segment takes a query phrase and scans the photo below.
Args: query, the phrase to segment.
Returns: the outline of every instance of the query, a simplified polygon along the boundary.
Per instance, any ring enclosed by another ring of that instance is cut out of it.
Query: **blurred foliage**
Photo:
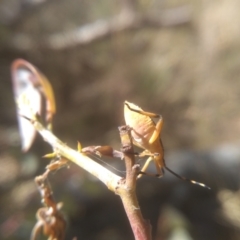
[[[239,182],[240,156],[239,149],[240,113],[238,103],[240,99],[240,83],[239,79],[240,51],[239,43],[240,31],[238,24],[240,17],[238,12],[240,2],[236,0],[191,1],[187,0],[177,1],[146,0],[134,1],[138,13],[150,13],[155,16],[160,16],[164,11],[186,5],[190,10],[189,22],[181,26],[157,28],[142,28],[132,31],[126,31],[113,34],[84,45],[70,46],[64,49],[56,50],[40,44],[27,50],[29,38],[40,42],[52,34],[61,33],[65,34],[70,30],[93,23],[99,19],[109,19],[121,13],[121,9],[128,6],[129,1],[41,0],[1,0],[0,5],[0,71],[1,75],[0,100],[0,192],[1,196],[0,233],[3,239],[28,239],[36,221],[35,214],[40,205],[40,198],[33,180],[35,176],[43,173],[47,160],[40,157],[52,150],[39,137],[29,153],[21,154],[10,75],[10,64],[16,58],[24,58],[39,68],[52,83],[57,103],[57,113],[54,119],[54,133],[70,146],[76,148],[78,139],[84,146],[109,144],[119,149],[119,139],[117,126],[124,124],[123,115],[123,100],[132,101],[144,109],[162,114],[165,120],[162,138],[167,154],[167,165],[181,174],[212,186],[213,190],[209,192],[167,176],[160,180],[145,177],[139,181],[138,192],[144,216],[151,221],[156,239],[222,239],[239,240],[240,228],[235,216],[239,216]],[[80,239],[132,239],[130,228],[121,204],[120,200],[97,181],[72,164],[69,169],[62,169],[53,174],[50,179],[56,200],[64,203],[63,210],[68,221],[67,240],[76,236]],[[114,167],[124,170],[122,163],[114,162]],[[234,203],[230,209],[227,204]]]

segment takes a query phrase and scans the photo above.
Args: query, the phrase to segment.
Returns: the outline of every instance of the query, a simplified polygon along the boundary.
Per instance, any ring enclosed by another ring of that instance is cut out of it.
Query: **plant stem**
[[[45,128],[43,126],[40,122],[36,121],[33,121],[33,124],[36,130],[42,135],[43,139],[51,145],[56,153],[65,158],[73,162],[90,173],[96,177],[105,184],[108,188],[114,192],[118,184],[118,183],[122,178],[119,176],[113,173],[84,154],[72,149],[65,144],[56,137],[52,132]]]
[[[96,177],[101,181],[112,191],[119,195],[121,198],[135,238],[135,240],[151,240],[151,227],[150,223],[143,218],[138,202],[136,194],[136,181],[139,171],[139,166],[135,163],[135,159],[133,151],[133,147],[129,128],[125,126],[119,128],[122,145],[122,151],[124,155],[126,167],[126,179],[123,178],[113,173],[90,158],[88,156],[70,148],[56,137],[52,132],[45,128],[44,129],[43,125],[39,122],[35,120],[32,122],[36,130],[41,134],[45,141],[49,143],[53,148],[55,152],[61,156],[70,160],[78,165]]]
[[[122,201],[127,215],[134,235],[135,240],[152,240],[151,233],[151,227],[150,223],[143,218],[138,201],[136,194],[136,181],[139,171],[139,166],[135,163],[135,159],[134,155],[132,142],[129,128],[125,126],[119,128],[122,145],[122,152],[124,153],[126,169],[126,179],[120,182],[118,187],[115,192],[120,195]]]

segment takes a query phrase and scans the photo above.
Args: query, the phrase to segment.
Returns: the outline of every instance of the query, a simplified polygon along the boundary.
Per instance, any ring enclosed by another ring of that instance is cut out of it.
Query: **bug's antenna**
[[[109,167],[115,171],[121,173],[126,173],[126,171],[122,171],[114,167],[110,164],[107,163],[107,162],[103,160],[99,157],[92,153],[90,153],[90,155],[105,165]]]
[[[167,167],[165,166],[164,168],[178,178],[182,180],[187,181],[193,184],[198,185],[202,187],[206,188],[210,190],[211,188],[208,186],[202,183],[189,179],[181,176],[176,173]]]

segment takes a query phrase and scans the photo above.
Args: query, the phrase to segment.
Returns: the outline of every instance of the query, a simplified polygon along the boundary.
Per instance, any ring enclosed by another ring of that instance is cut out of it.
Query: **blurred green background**
[[[119,150],[120,144],[117,127],[124,124],[123,113],[123,101],[127,100],[140,106],[146,110],[162,114],[165,120],[162,138],[165,147],[167,166],[182,175],[203,182],[212,187],[211,191],[183,182],[167,173],[161,180],[145,176],[139,182],[137,190],[144,217],[151,221],[155,240],[240,240],[240,192],[239,188],[240,152],[240,112],[239,108],[240,96],[240,17],[239,12],[240,4],[238,0],[191,1],[187,0],[138,0],[100,0],[96,1],[70,0],[0,0],[0,7],[0,205],[0,235],[3,240],[27,240],[36,221],[35,213],[41,206],[40,197],[33,177],[43,173],[48,160],[40,158],[52,150],[39,136],[30,151],[25,154],[21,153],[10,73],[10,65],[15,58],[23,58],[35,65],[48,77],[54,89],[57,103],[57,113],[54,119],[54,133],[71,147],[76,148],[78,139],[83,146],[109,144]],[[104,185],[73,164],[68,169],[62,169],[52,174],[49,180],[53,190],[56,201],[64,203],[63,210],[68,223],[66,239],[72,239],[75,235],[78,239],[99,240],[113,240],[134,239],[119,197],[108,191]],[[122,171],[124,167],[122,162],[106,159],[107,163]],[[154,173],[154,167],[148,170]]]

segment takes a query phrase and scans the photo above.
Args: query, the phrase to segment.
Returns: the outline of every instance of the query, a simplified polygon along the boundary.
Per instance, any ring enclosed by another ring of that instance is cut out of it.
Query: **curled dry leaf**
[[[25,118],[34,119],[36,115],[41,116],[42,114],[42,97],[44,97],[45,109],[45,117],[44,117],[49,128],[51,128],[52,117],[56,110],[55,101],[53,91],[51,85],[47,79],[38,69],[28,62],[22,59],[16,59],[12,64],[11,69],[13,85],[14,95],[17,106],[17,116],[18,120],[22,146],[22,151],[27,151],[32,144],[36,134],[36,132],[31,122]]]
[[[110,146],[106,145],[107,146],[89,146],[82,149],[81,150],[80,152],[83,153],[88,154],[90,153],[95,154],[100,157],[105,156],[110,157],[114,157],[123,159],[124,156],[122,152],[115,150]]]

